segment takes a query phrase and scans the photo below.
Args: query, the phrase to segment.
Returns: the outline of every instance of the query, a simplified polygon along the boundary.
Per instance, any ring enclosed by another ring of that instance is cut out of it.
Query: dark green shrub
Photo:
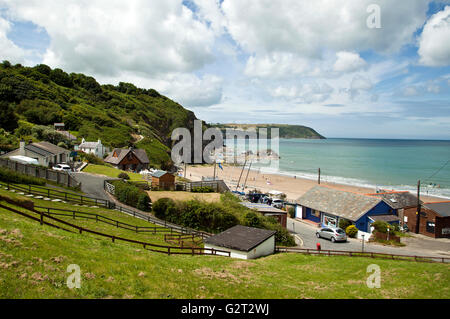
[[[355,238],[357,236],[358,232],[358,230],[355,225],[349,225],[345,230],[346,234],[351,238]]]
[[[202,186],[200,187],[194,187],[191,191],[191,192],[198,193],[213,193],[214,191],[214,189],[210,186]]]
[[[152,206],[152,210],[157,218],[164,219],[166,218],[166,212],[170,206],[174,207],[175,203],[172,199],[168,198],[161,198],[154,202]]]
[[[343,229],[341,230],[346,230],[351,224],[352,226],[352,222],[346,219],[340,218],[339,221],[339,228]]]
[[[295,208],[291,206],[291,207],[288,208],[288,214],[290,218],[295,218]]]
[[[256,227],[258,228],[262,226],[262,224],[261,220],[257,214],[258,213],[252,212],[248,212],[248,213],[244,215],[244,225],[250,227]]]
[[[375,231],[382,233],[387,233],[387,229],[391,227],[390,226],[387,222],[383,221],[375,221],[372,225],[375,229]]]
[[[124,172],[123,172],[119,174],[118,173],[118,178],[125,179],[125,180],[129,180],[130,178],[128,174]]]
[[[148,194],[137,187],[131,184],[125,182],[119,181],[115,181],[111,183],[113,183],[115,187],[115,195],[118,200],[123,203],[136,208],[147,211],[149,210],[150,199],[148,198]]]
[[[23,174],[4,168],[0,168],[0,180],[4,182],[17,183],[21,184],[25,184],[40,185],[41,186],[46,184],[46,180]]]
[[[79,156],[85,161],[91,164],[100,165],[105,165],[105,162],[100,158],[91,153],[85,153],[81,151],[79,151]]]

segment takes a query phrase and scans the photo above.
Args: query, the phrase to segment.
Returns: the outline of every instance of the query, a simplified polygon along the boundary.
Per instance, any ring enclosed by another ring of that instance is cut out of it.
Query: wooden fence
[[[29,184],[26,186],[16,184],[7,182],[0,182],[0,186],[5,188],[7,190],[13,190],[17,192],[22,192],[25,194],[29,194],[33,195],[46,197],[52,199],[58,199],[73,203],[76,203],[82,205],[86,204],[91,205],[101,206],[109,208],[110,204],[108,200],[81,195],[74,193],[66,192],[53,189],[45,187],[34,185]]]
[[[11,207],[0,204],[0,208],[20,215],[38,222],[42,225],[46,225],[71,232],[81,234],[84,232],[112,239],[112,243],[119,241],[141,245],[144,249],[155,252],[162,253],[169,255],[179,254],[184,255],[217,255],[217,253],[224,253],[230,257],[230,251],[224,251],[211,248],[195,247],[184,247],[161,245],[154,244],[113,235],[95,231],[81,226],[76,225],[49,215],[42,211],[32,210],[26,208],[19,205],[16,205],[33,213],[38,214],[39,218]],[[53,222],[60,223],[66,227],[55,225]]]
[[[0,166],[4,167],[17,172],[27,175],[44,179],[55,182],[61,185],[72,187],[80,187],[81,183],[80,183],[70,174],[66,172],[62,171],[57,171],[42,167],[28,164],[24,164],[4,158],[0,158]]]
[[[159,226],[142,226],[134,225],[122,222],[118,220],[101,215],[93,213],[62,209],[53,208],[47,207],[35,206],[36,211],[44,211],[48,215],[69,217],[75,219],[88,219],[107,224],[123,229],[132,231],[136,233],[151,233],[155,234],[160,233],[173,233],[172,229]]]
[[[437,262],[446,263],[450,262],[450,257],[426,256],[402,255],[387,254],[383,253],[369,252],[347,251],[331,250],[322,250],[302,248],[292,247],[277,246],[276,249],[279,252],[284,252],[299,253],[311,255],[339,256],[360,257],[379,258],[383,259],[398,260],[412,261],[421,262]]]

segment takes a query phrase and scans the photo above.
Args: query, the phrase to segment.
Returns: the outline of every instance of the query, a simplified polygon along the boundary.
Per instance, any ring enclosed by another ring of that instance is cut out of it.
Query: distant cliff
[[[211,124],[208,126],[218,128],[224,130],[228,128],[234,128],[240,130],[245,130],[251,128],[267,128],[269,132],[270,128],[279,128],[279,134],[280,138],[294,138],[317,139],[325,139],[325,137],[320,134],[313,129],[312,128],[300,125],[276,124]]]

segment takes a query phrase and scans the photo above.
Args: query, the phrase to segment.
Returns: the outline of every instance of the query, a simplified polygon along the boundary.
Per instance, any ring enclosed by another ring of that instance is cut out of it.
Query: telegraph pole
[[[321,170],[322,169],[318,168],[318,184],[320,184],[321,174]]]
[[[415,233],[417,234],[419,233],[420,221],[421,208],[420,199],[420,180],[418,181],[417,190],[417,207],[416,218],[416,222]]]
[[[239,177],[239,179],[236,187],[236,191],[238,190],[239,186],[243,171],[244,171],[246,165],[247,159],[245,159],[245,161]]]
[[[215,182],[216,176],[216,161],[215,159],[214,166],[214,174],[213,179]]]

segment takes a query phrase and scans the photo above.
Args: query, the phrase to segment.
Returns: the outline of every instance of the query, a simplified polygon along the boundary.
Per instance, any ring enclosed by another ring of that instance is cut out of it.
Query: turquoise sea
[[[418,180],[421,180],[421,193],[450,198],[450,141],[426,140],[367,139],[354,139],[330,138],[325,140],[291,139],[280,139],[279,146],[279,153],[281,157],[278,168],[260,166],[261,172],[274,173],[313,179],[317,179],[317,170],[321,169],[322,180],[330,182],[362,186],[406,190],[416,192]],[[259,164],[255,163],[251,168],[257,168]]]

